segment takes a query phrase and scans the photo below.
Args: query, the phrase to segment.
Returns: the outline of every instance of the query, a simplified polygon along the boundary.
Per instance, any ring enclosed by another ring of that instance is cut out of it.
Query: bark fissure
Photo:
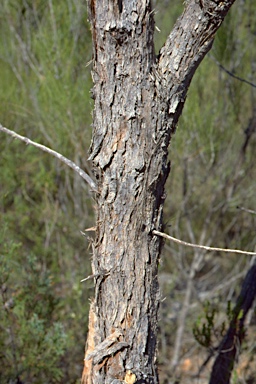
[[[196,68],[212,44],[214,34],[232,2],[210,3],[207,9],[194,2],[190,2],[163,47],[158,58],[155,57],[153,40],[154,28],[153,14],[149,0],[89,0],[89,7],[91,20],[94,57],[93,72],[94,87],[93,92],[95,102],[93,126],[94,130],[90,158],[93,163],[97,180],[97,214],[96,237],[93,247],[92,269],[94,274],[100,274],[95,280],[95,298],[91,305],[88,342],[82,383],[122,383],[128,375],[134,382],[157,383],[156,358],[157,312],[160,298],[157,275],[162,240],[152,234],[153,230],[161,231],[163,204],[165,199],[164,186],[170,170],[168,159],[168,146],[184,104],[189,84]]]

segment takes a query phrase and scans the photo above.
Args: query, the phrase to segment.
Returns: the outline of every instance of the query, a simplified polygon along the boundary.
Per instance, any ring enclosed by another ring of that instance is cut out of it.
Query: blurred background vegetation
[[[0,133],[0,285],[1,299],[0,322],[0,383],[80,383],[86,335],[89,301],[93,294],[93,281],[79,282],[90,273],[90,238],[80,233],[94,224],[93,200],[87,186],[80,177],[50,156]],[[170,147],[172,170],[168,181],[165,211],[166,232],[183,240],[212,246],[255,250],[256,215],[240,208],[256,210],[255,190],[256,186],[256,118],[256,87],[229,75],[225,70],[256,85],[256,3],[252,0],[237,0],[217,36],[212,50],[198,70],[192,83],[183,115]],[[0,5],[0,119],[2,125],[60,152],[91,174],[87,153],[91,137],[91,113],[93,103],[90,97],[91,79],[90,75],[91,41],[85,0],[68,0],[60,2],[53,0],[3,0]],[[210,310],[215,314],[210,348],[216,346],[220,340],[222,327],[226,320],[227,303],[235,300],[242,280],[252,261],[252,257],[210,253],[186,248],[166,242],[160,266],[160,282],[163,298],[160,311],[159,344],[160,383],[171,383],[173,373],[181,377],[181,383],[190,382],[207,356],[207,350],[195,340],[194,335],[206,320]],[[160,48],[184,6],[181,1],[160,0],[154,2],[156,17],[156,52]],[[245,346],[243,369],[236,368],[232,382],[256,382],[254,356],[256,348],[255,339],[249,337]],[[251,313],[249,333],[255,331],[256,317]],[[207,366],[201,376],[207,378],[210,370]]]

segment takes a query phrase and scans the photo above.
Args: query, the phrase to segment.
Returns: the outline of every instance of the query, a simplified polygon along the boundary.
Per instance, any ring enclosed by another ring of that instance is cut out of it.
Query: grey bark
[[[95,101],[93,127],[93,137],[90,156],[97,181],[96,208],[97,216],[95,241],[93,245],[92,269],[95,276],[95,297],[91,305],[87,346],[82,383],[158,383],[156,362],[157,314],[160,296],[158,287],[157,272],[162,242],[161,238],[153,234],[153,230],[162,231],[162,214],[165,197],[164,186],[170,170],[168,159],[168,146],[185,102],[187,91],[195,70],[212,45],[215,34],[234,0],[224,1],[189,1],[157,58],[154,51],[154,21],[150,0],[88,0],[92,33],[94,58],[92,75],[94,84],[92,92]]]

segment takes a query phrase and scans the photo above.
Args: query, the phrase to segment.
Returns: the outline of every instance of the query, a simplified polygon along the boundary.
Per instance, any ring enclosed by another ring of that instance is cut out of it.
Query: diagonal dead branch
[[[4,127],[0,124],[0,131],[1,131],[11,136],[16,139],[18,139],[24,142],[28,145],[31,145],[55,157],[73,170],[81,176],[87,183],[94,192],[97,192],[96,184],[95,183],[90,176],[71,160],[65,157],[59,153],[41,144],[35,142],[26,137],[22,136],[11,130]]]
[[[249,81],[241,77],[236,75],[231,71],[225,68],[216,58],[211,55],[209,56],[219,67],[219,68],[230,76],[241,82],[246,83],[246,84],[252,86],[250,87],[256,88],[256,84]]]
[[[256,211],[251,209],[246,208],[238,206],[237,205],[237,209],[239,209],[248,213],[256,215]]]

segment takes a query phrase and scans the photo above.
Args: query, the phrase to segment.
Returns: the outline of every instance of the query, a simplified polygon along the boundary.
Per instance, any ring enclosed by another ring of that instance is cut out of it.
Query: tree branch
[[[159,74],[167,86],[171,88],[174,82],[179,84],[184,81],[184,85],[188,87],[196,69],[206,54],[211,48],[215,35],[230,8],[235,0],[225,0],[221,2],[216,2],[205,0],[203,1],[187,1],[183,14],[177,21],[160,52],[158,64],[158,68]]]
[[[248,209],[243,207],[237,206],[237,209],[239,209],[248,213],[256,215],[256,211],[251,209]]]
[[[41,144],[39,144],[33,141],[26,137],[20,135],[15,132],[4,127],[0,124],[0,131],[1,131],[11,136],[16,139],[18,139],[24,142],[28,145],[31,145],[55,157],[66,165],[68,166],[82,177],[89,185],[91,189],[95,192],[97,192],[97,188],[95,183],[87,173],[85,172],[77,165],[72,161],[68,159],[59,153]]]
[[[246,315],[252,306],[256,296],[256,263],[249,270],[244,280],[239,297],[236,302],[229,328],[218,349],[218,354],[213,366],[209,384],[226,384],[230,382],[230,379],[235,362],[239,355],[242,343],[246,335],[244,323],[245,325]]]
[[[210,251],[224,252],[229,253],[236,253],[250,255],[256,255],[256,252],[252,252],[244,251],[236,249],[226,249],[214,247],[211,247],[202,245],[194,244],[180,240],[174,237],[168,235],[164,233],[160,232],[156,230],[154,230],[151,232],[155,235],[160,236],[167,239],[177,243],[183,245],[190,247],[202,249]]]
[[[216,58],[211,55],[208,56],[219,66],[219,68],[230,76],[240,81],[245,83],[250,86],[256,88],[256,84],[253,83],[241,77],[236,75],[232,72],[225,68]]]

